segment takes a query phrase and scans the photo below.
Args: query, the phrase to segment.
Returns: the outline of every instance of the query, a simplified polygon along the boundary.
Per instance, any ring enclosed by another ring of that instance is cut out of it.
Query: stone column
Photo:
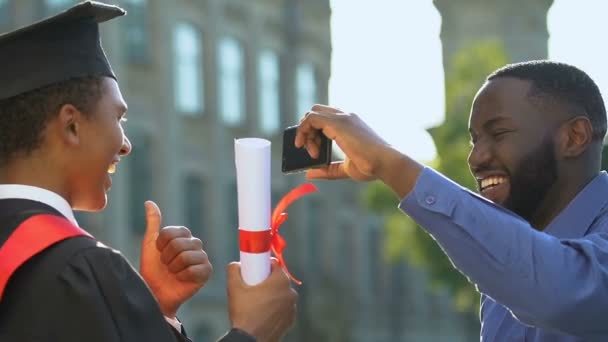
[[[515,62],[533,59],[547,59],[548,51],[547,43],[549,35],[547,27],[547,12],[554,0],[507,0],[433,0],[434,4],[442,16],[441,38],[443,47],[444,68],[448,70],[450,57],[463,47],[475,41],[493,39],[502,42],[512,61]]]

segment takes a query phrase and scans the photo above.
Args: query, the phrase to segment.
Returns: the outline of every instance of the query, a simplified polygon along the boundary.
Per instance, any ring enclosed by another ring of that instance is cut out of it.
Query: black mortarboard
[[[88,1],[80,3],[61,13],[17,30],[0,35],[0,100],[4,99],[48,85],[77,77],[94,76],[105,76],[116,78],[108,61],[101,45],[98,23],[106,21],[125,14],[124,10],[118,7],[97,2]]]

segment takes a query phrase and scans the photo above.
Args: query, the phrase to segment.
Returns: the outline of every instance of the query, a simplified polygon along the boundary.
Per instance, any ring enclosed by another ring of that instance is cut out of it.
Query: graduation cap
[[[32,90],[73,78],[91,76],[108,76],[116,79],[101,45],[98,24],[126,14],[124,10],[119,7],[92,1],[87,1],[78,4],[63,12],[25,27],[0,35],[0,101]]]

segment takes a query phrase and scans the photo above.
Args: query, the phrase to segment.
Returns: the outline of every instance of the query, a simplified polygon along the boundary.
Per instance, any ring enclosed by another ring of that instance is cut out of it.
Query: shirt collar
[[[61,196],[51,191],[39,187],[17,184],[0,184],[0,199],[25,199],[40,202],[50,206],[60,213],[78,227],[76,219],[69,203]]]
[[[575,197],[567,206],[547,227],[544,231],[549,234],[562,239],[579,238],[585,235],[595,219],[597,218],[601,210],[608,204],[608,174],[603,170],[579,192]]]

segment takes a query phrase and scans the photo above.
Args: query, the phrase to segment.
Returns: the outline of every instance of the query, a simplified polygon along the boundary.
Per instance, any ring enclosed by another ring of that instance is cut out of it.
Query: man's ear
[[[68,144],[78,144],[80,141],[81,128],[81,124],[83,119],[83,115],[74,105],[70,104],[64,104],[60,109],[56,119],[56,121],[58,132],[64,142]]]
[[[589,146],[593,139],[593,128],[588,117],[584,116],[577,116],[563,123],[559,129],[559,141],[558,145],[560,150],[559,153],[565,158],[572,158],[581,155]]]

